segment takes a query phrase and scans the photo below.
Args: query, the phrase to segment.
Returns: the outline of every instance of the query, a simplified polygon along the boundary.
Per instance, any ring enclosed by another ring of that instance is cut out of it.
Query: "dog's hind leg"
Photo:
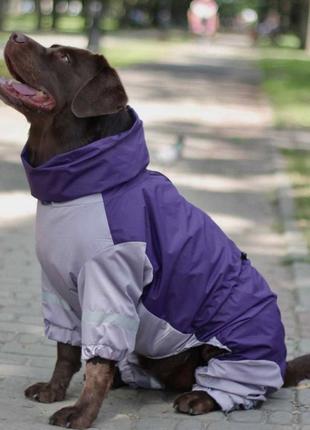
[[[185,393],[177,397],[174,403],[174,407],[178,413],[179,412],[192,415],[196,415],[208,413],[216,410],[220,409],[219,405],[215,401],[209,394],[203,391],[193,391],[191,392]]]
[[[67,389],[74,374],[80,370],[81,366],[81,349],[80,347],[58,342],[57,345],[57,359],[54,371],[51,380],[47,383],[38,383],[31,386],[25,390],[25,396],[33,400],[44,403],[50,403],[64,400]]]
[[[296,386],[300,382],[305,379],[310,379],[310,353],[296,358],[292,360],[287,362],[287,366],[285,374],[284,383],[284,387],[289,387]]]

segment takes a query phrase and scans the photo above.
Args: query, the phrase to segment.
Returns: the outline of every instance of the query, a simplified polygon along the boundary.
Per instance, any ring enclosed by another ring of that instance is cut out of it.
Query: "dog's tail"
[[[290,387],[295,386],[301,381],[305,379],[310,379],[310,353],[305,355],[301,356],[287,362],[287,367],[284,380],[284,387]]]

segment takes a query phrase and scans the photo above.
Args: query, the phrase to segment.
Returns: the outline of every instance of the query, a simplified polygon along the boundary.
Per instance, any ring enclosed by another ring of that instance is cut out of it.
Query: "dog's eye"
[[[63,61],[63,62],[68,64],[71,63],[71,59],[69,55],[65,53],[62,53],[60,56],[61,61]]]

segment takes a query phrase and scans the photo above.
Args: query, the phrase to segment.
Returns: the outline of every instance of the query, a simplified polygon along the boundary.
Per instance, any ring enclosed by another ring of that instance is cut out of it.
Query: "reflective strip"
[[[53,293],[47,291],[43,291],[42,294],[42,301],[47,303],[50,304],[54,304],[59,305],[64,309],[68,311],[71,311],[71,308],[66,301],[59,297]]]
[[[135,332],[138,330],[139,322],[134,319],[117,313],[109,314],[104,313],[99,311],[83,311],[82,322],[88,324],[94,324],[98,325],[105,324],[111,324],[123,329],[131,332]]]

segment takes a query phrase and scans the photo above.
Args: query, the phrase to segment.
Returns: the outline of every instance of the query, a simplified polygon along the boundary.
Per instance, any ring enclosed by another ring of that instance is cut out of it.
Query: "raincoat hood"
[[[57,155],[45,163],[37,167],[32,167],[29,161],[29,154],[27,144],[23,150],[21,156],[32,194],[37,199],[43,201],[63,202],[89,195],[106,191],[130,180],[146,169],[149,162],[149,156],[145,140],[143,124],[134,110],[129,108],[134,120],[133,126],[128,130],[116,135],[101,139],[69,152]]]

